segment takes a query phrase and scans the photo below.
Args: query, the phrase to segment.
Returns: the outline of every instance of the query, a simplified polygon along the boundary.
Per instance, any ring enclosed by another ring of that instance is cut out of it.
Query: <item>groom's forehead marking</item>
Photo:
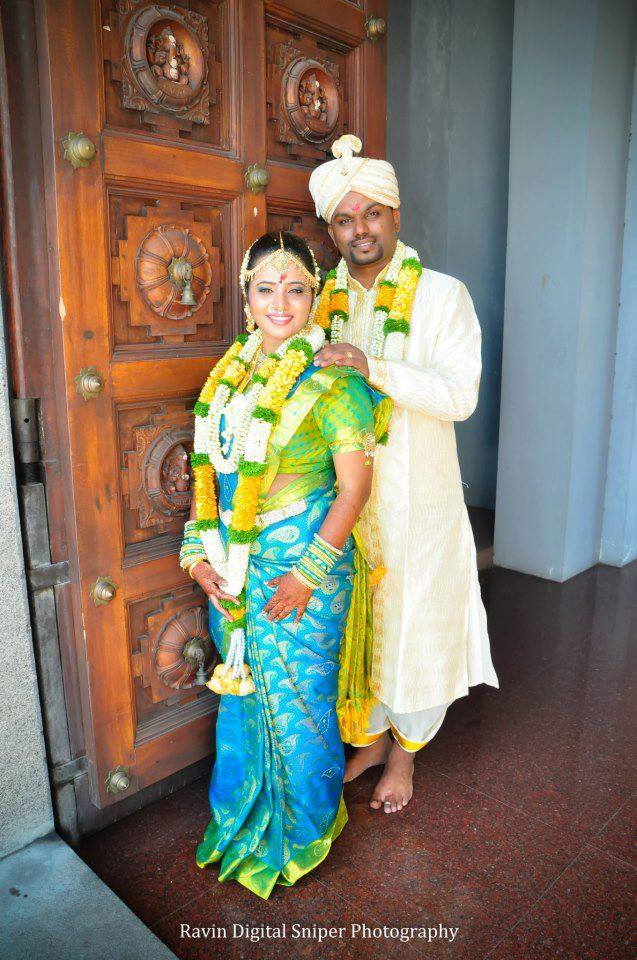
[[[347,216],[352,212],[358,212],[361,210],[365,211],[378,204],[378,201],[370,199],[366,200],[365,198],[359,199],[354,199],[345,204],[343,200],[334,213],[334,217],[341,216]]]

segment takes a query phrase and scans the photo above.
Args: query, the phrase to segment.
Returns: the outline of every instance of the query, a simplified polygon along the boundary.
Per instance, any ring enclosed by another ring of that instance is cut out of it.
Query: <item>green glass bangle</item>
[[[296,564],[293,572],[297,573],[299,578],[307,585],[316,587],[321,586],[332,570],[339,557],[343,555],[343,551],[333,546],[316,534],[303,555]]]

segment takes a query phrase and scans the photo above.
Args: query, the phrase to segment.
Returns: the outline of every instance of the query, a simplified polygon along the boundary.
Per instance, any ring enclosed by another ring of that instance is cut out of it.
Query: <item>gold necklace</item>
[[[253,360],[252,365],[251,373],[253,374],[257,372],[262,365],[268,360],[268,355],[264,353],[260,347]]]

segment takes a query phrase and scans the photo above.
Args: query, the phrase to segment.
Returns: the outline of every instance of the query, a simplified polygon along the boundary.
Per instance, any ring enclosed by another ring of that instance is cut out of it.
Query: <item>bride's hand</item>
[[[226,582],[221,577],[207,561],[201,561],[194,566],[191,572],[193,577],[202,588],[217,611],[230,621],[234,620],[230,613],[222,607],[220,601],[225,600],[236,601],[236,598],[223,592],[222,586],[225,586]]]
[[[264,611],[268,619],[276,622],[290,615],[295,608],[297,612],[294,623],[299,623],[305,611],[312,594],[312,589],[301,583],[291,572],[283,576],[275,578],[268,582],[268,586],[277,586],[277,590],[265,606]]]

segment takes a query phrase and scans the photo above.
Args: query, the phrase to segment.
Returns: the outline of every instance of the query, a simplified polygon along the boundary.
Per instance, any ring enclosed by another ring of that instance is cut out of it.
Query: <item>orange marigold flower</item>
[[[392,287],[381,286],[379,292],[376,303],[377,306],[382,307],[386,307],[390,310],[397,291],[396,288]]]
[[[197,515],[197,519],[214,519],[218,516],[215,484],[215,474],[214,467],[208,463],[194,468],[195,496]]]
[[[239,479],[235,496],[232,524],[234,530],[247,531],[253,528],[258,508],[259,493],[262,481],[261,477],[242,476]]]
[[[349,309],[349,298],[346,291],[337,291],[331,295],[330,311],[341,310],[347,313]]]
[[[331,308],[330,303],[332,292],[335,286],[335,279],[333,278],[327,281],[320,296],[314,318],[314,322],[321,326],[324,330],[330,327],[329,313]]]

